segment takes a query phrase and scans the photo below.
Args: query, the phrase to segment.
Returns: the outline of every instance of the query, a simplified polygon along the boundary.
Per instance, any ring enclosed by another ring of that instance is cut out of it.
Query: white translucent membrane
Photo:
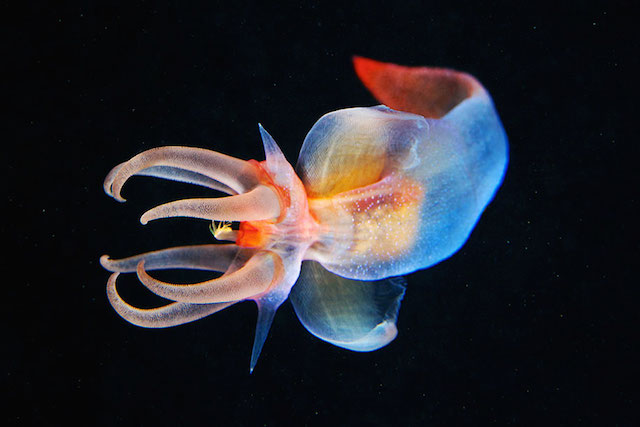
[[[299,278],[289,296],[298,317],[307,330],[320,339],[350,350],[364,352],[376,350],[390,343],[397,335],[396,322],[399,308],[407,284],[402,277],[395,277],[374,281],[361,281],[343,278],[328,271],[318,263],[313,261],[304,261]]]

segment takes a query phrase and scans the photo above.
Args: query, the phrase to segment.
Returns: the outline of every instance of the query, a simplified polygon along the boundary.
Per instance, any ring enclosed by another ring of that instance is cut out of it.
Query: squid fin
[[[354,351],[364,352],[376,350],[390,343],[397,335],[396,321],[401,301],[405,291],[406,283],[403,277],[395,277],[374,281],[362,281],[349,279],[333,274],[316,262],[304,261],[298,281],[290,293],[290,298],[299,319],[308,331],[317,337],[334,345]]]

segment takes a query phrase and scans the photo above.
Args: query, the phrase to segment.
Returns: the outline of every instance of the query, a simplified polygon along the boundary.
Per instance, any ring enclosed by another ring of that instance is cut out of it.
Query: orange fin
[[[364,85],[379,102],[393,109],[421,115],[430,118],[440,118],[466,98],[486,92],[477,80],[468,74],[446,69],[430,67],[410,67],[381,62],[358,56],[353,56],[353,62],[356,73]]]

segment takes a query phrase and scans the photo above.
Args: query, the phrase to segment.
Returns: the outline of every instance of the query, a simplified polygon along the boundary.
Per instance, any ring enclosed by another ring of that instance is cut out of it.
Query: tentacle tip
[[[100,257],[99,261],[102,267],[106,269],[106,270],[113,271],[112,266],[112,261],[109,255],[105,254]]]
[[[140,223],[143,225],[147,225],[148,221],[149,223],[149,219],[145,212],[140,218]]]
[[[122,203],[126,201],[127,200],[121,196],[120,192],[120,187],[116,187],[115,190],[113,183],[108,183],[110,184],[105,183],[103,186],[105,193],[117,201]]]
[[[113,184],[112,183],[109,187],[109,191],[107,192],[111,197],[117,201],[122,203],[126,201],[126,200],[121,194],[121,186],[115,186],[115,189]]]
[[[110,184],[107,188],[106,184],[103,188],[104,188],[104,192],[110,197],[119,202],[122,203],[126,202],[126,199],[122,197],[119,193],[114,193],[112,189],[112,187]]]
[[[115,193],[111,191],[106,191],[105,189],[105,193],[112,198],[118,202],[122,203],[126,202],[126,199],[122,197],[119,193]]]

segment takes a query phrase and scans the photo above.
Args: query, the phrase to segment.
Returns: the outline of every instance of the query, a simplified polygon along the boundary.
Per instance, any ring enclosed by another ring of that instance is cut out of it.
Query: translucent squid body
[[[230,195],[226,197],[178,200],[158,206],[141,215],[141,222],[176,216],[212,220],[215,238],[235,243],[175,247],[117,260],[103,256],[100,263],[112,273],[106,288],[111,305],[124,319],[136,325],[155,328],[173,326],[200,319],[240,301],[254,300],[259,309],[250,367],[253,371],[277,309],[289,296],[299,320],[313,335],[338,346],[357,351],[373,351],[387,344],[397,336],[396,320],[406,281],[398,276],[434,265],[455,253],[464,243],[502,181],[508,158],[507,138],[488,92],[471,75],[446,69],[402,66],[354,57],[355,73],[383,106],[337,110],[318,119],[305,138],[295,172],[271,136],[260,126],[266,161],[245,161],[200,148],[169,146],[148,150],[113,168],[103,184],[107,194],[122,202],[121,187],[132,175],[144,175],[198,184]],[[175,302],[158,308],[140,309],[127,304],[116,291],[116,278],[123,272],[135,272],[142,284],[154,293]],[[152,269],[204,269],[224,273],[216,279],[186,285],[163,282],[148,274]]]

